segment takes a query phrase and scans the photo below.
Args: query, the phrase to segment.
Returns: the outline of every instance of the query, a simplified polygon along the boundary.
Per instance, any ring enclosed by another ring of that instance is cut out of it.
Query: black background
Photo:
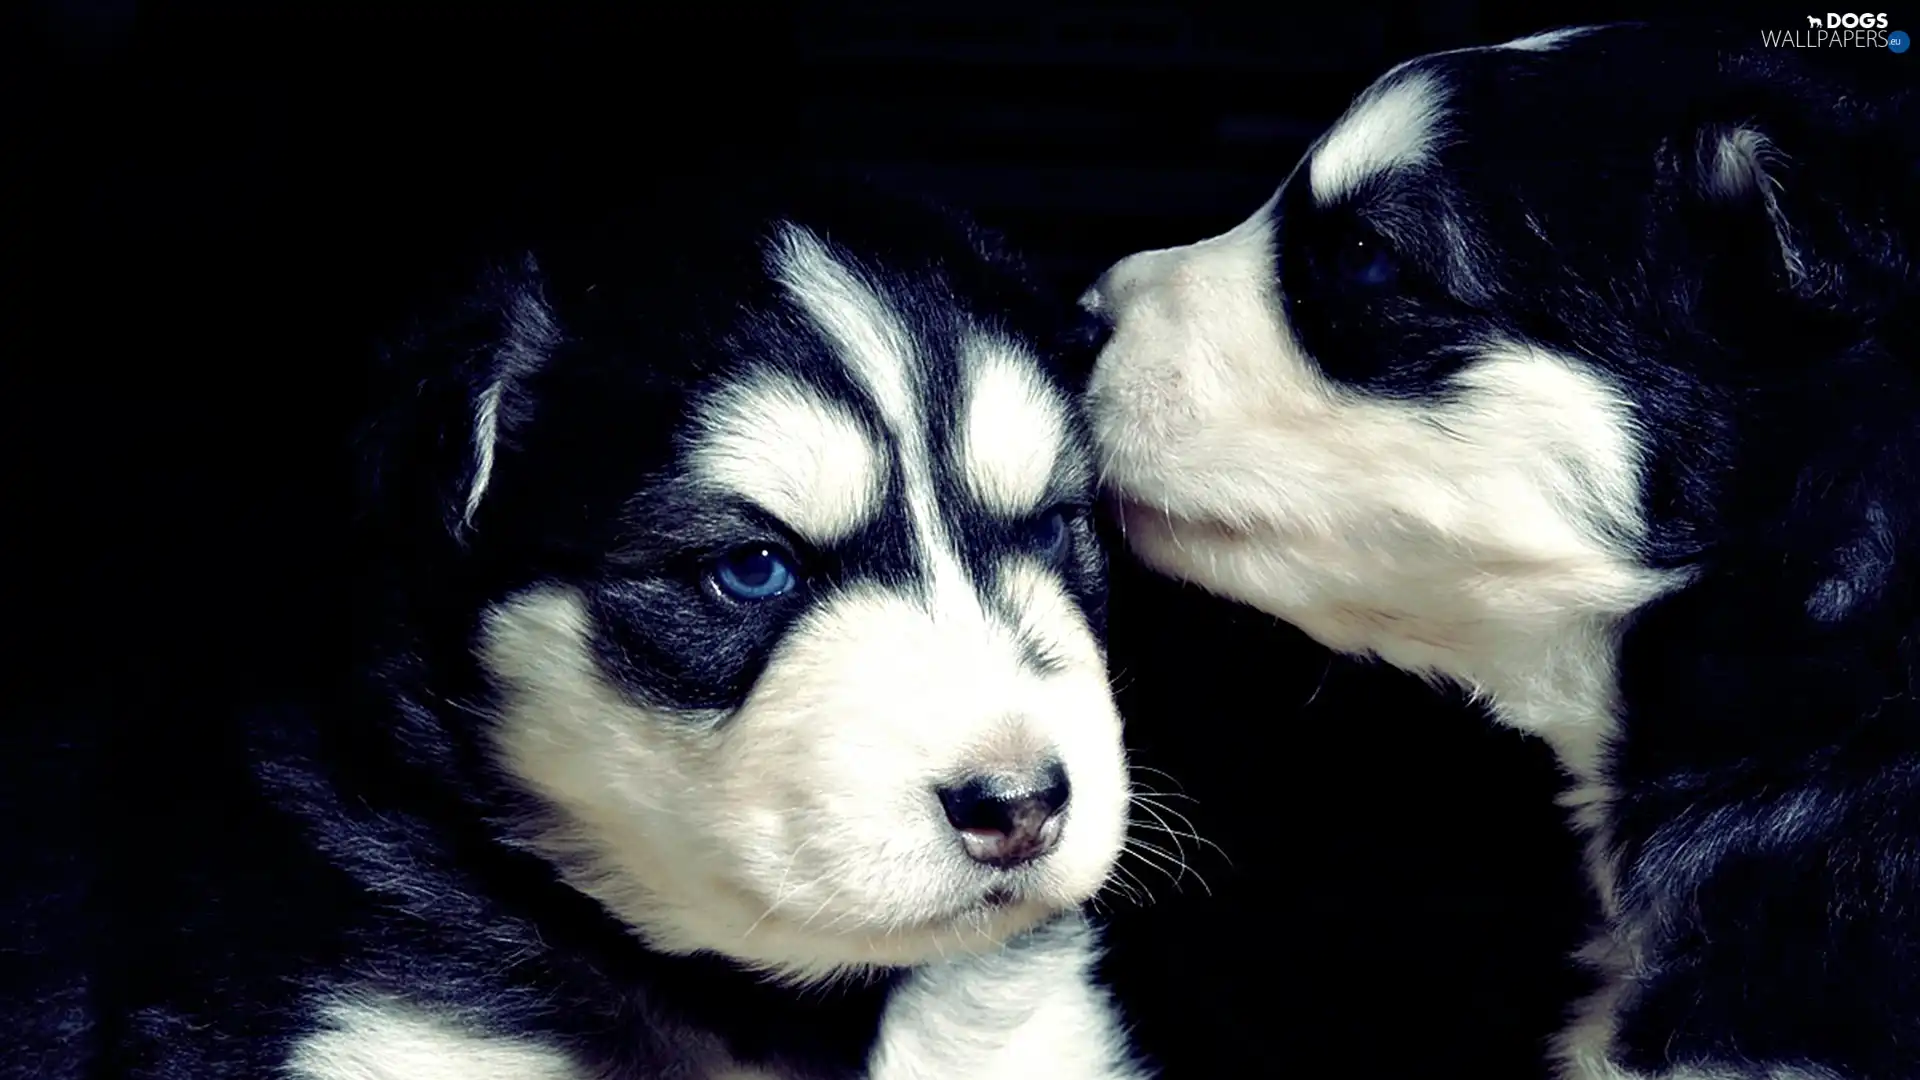
[[[472,5],[458,19],[413,6],[41,4],[19,153],[31,183],[12,224],[31,270],[5,304],[21,334],[8,363],[15,462],[16,621],[28,661],[14,699],[53,702],[37,715],[70,725],[82,700],[176,731],[186,753],[217,688],[267,691],[327,666],[340,613],[332,546],[346,491],[332,459],[353,363],[327,354],[329,305],[351,305],[362,240],[391,225],[455,231],[519,199],[612,200],[650,165],[713,149],[784,146],[817,163],[948,198],[1009,233],[1069,296],[1127,252],[1209,236],[1248,215],[1355,91],[1393,62],[1432,49],[1491,42],[1556,25],[1651,13],[1628,6],[1401,3],[1077,5],[983,0],[970,4],[801,6],[776,12],[714,4],[600,10]],[[1554,771],[1542,750],[1394,674],[1331,658],[1284,627],[1120,567],[1115,590],[1115,667],[1137,754],[1225,855],[1186,843],[1195,871],[1178,886],[1134,862],[1160,902],[1118,912],[1112,968],[1146,1045],[1173,1076],[1539,1076],[1542,1041],[1577,988],[1563,963],[1585,916],[1573,848],[1552,805]],[[1805,13],[1723,5],[1756,31],[1796,26]]]

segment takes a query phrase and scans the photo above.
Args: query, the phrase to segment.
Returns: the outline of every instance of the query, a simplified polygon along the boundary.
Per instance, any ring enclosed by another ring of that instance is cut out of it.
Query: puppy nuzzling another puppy
[[[1217,238],[1120,260],[1082,300],[1109,333],[1088,393],[1095,436],[1133,551],[1153,567],[1284,618],[1327,646],[1467,688],[1500,720],[1549,741],[1564,769],[1604,922],[1585,957],[1601,980],[1553,1049],[1568,1080],[1830,1077],[1883,1080],[1920,1075],[1920,712],[1913,702],[1920,620],[1913,565],[1920,550],[1920,120],[1910,96],[1847,85],[1843,73],[1743,39],[1627,25],[1569,30],[1407,61],[1366,89],[1252,217]]]

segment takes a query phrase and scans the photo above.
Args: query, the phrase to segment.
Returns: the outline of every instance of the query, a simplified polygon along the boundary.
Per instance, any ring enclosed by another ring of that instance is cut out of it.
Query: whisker
[[[1199,799],[1181,792],[1169,792],[1141,787],[1134,787],[1131,793],[1137,797],[1146,797],[1160,799],[1183,799],[1198,806]]]
[[[1140,828],[1168,836],[1176,845],[1175,851],[1170,853],[1154,844],[1153,850],[1167,858],[1178,861],[1182,873],[1191,873],[1201,884],[1203,888],[1207,888],[1203,875],[1185,858],[1184,853],[1178,846],[1181,839],[1203,839],[1181,831],[1169,829],[1163,826],[1140,823]],[[1222,852],[1222,858],[1231,869],[1231,863]],[[1209,846],[1218,851],[1218,846],[1203,840]],[[1144,846],[1148,842],[1135,839]]]
[[[1141,898],[1133,886],[1116,875],[1120,867],[1116,867],[1116,874],[1111,876],[1103,883],[1100,891],[1111,889],[1120,894],[1125,901],[1136,906],[1145,906]]]
[[[1182,789],[1181,793],[1184,794],[1183,786],[1175,775],[1162,769],[1130,762],[1130,770],[1162,777],[1171,783],[1177,789]]]
[[[1124,874],[1132,889],[1137,890],[1139,907],[1145,907],[1158,902],[1151,890],[1140,877],[1127,867],[1117,864],[1114,871],[1118,874]]]
[[[801,929],[804,930],[811,926],[812,922],[837,898],[844,889],[844,884],[835,888],[835,889],[801,924]]]
[[[812,841],[814,837],[808,837],[803,839],[789,856],[781,878],[774,891],[775,896],[766,909],[742,935],[743,941],[787,899],[786,885],[801,853]],[[802,887],[797,885],[796,892]]]
[[[1176,884],[1188,869],[1183,859],[1176,853],[1153,843],[1133,837],[1129,839],[1128,847],[1142,857],[1144,863],[1169,876],[1170,880]]]
[[[1153,867],[1164,875],[1177,887],[1187,874],[1192,874],[1204,892],[1209,896],[1213,895],[1211,888],[1202,875],[1178,855],[1165,849],[1136,838],[1130,838],[1128,847],[1141,857],[1142,863]],[[1171,870],[1150,856],[1157,856],[1176,868]]]
[[[1309,707],[1315,702],[1325,686],[1333,670],[1338,657],[1330,654],[1322,674],[1314,689],[1306,700],[1299,708],[1303,709]]]
[[[1221,846],[1199,834],[1195,825],[1189,817],[1177,810],[1148,797],[1136,797],[1135,802],[1154,816],[1160,829],[1171,836],[1189,839],[1214,850],[1230,868],[1233,861]],[[1187,827],[1183,830],[1174,829],[1159,815],[1163,812],[1173,817]]]

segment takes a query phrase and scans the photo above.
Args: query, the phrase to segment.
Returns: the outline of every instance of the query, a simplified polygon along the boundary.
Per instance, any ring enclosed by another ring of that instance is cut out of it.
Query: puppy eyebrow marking
[[[987,337],[968,339],[963,352],[968,368],[968,385],[962,402],[963,418],[954,450],[957,469],[970,494],[989,510],[1012,518],[1032,512],[1046,495],[1067,433],[1062,403],[1036,370],[1033,362],[1015,344]]]
[[[1315,200],[1325,206],[1351,194],[1371,178],[1428,161],[1442,133],[1445,97],[1439,84],[1425,73],[1413,72],[1377,86],[1355,102],[1321,142],[1309,162],[1308,180]]]
[[[772,254],[773,270],[778,281],[831,344],[856,381],[868,391],[895,442],[903,494],[929,585],[929,600],[937,609],[957,605],[978,608],[976,601],[958,601],[961,596],[971,596],[971,586],[939,516],[926,416],[916,392],[921,377],[920,360],[913,339],[880,295],[852,269],[837,260],[818,236],[804,227],[787,222],[780,231]]]
[[[707,484],[748,499],[814,543],[825,546],[848,536],[880,514],[888,465],[885,454],[850,411],[785,376],[765,373],[723,389],[703,406],[691,462],[693,473]]]

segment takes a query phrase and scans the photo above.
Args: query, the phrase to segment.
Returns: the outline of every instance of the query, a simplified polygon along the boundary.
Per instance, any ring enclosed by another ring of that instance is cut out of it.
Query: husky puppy
[[[1920,1073],[1920,576],[1920,127],[1910,87],[1866,72],[1901,60],[1882,49],[1825,65],[1745,39],[1617,25],[1552,33],[1405,62],[1366,89],[1252,217],[1220,237],[1120,260],[1083,299],[1109,335],[1089,391],[1096,441],[1134,552],[1154,567],[1287,619],[1327,646],[1468,688],[1502,721],[1548,740],[1563,765],[1605,922],[1585,955],[1600,981],[1553,1051],[1567,1080],[1911,1079]]]
[[[292,1080],[742,1080],[1141,1077],[1107,994],[1094,980],[1095,935],[1078,911],[1102,888],[1122,849],[1131,789],[1103,654],[1104,563],[1091,530],[1094,472],[1088,436],[1055,369],[1053,314],[994,245],[934,211],[824,189],[711,191],[697,181],[662,181],[640,214],[533,226],[427,273],[377,304],[390,323],[358,448],[364,498],[355,529],[355,676],[321,701],[247,715],[136,832],[167,842],[108,866],[98,898],[116,937],[96,955],[90,1012],[54,1019],[103,1074],[141,1078],[282,1077]]]

